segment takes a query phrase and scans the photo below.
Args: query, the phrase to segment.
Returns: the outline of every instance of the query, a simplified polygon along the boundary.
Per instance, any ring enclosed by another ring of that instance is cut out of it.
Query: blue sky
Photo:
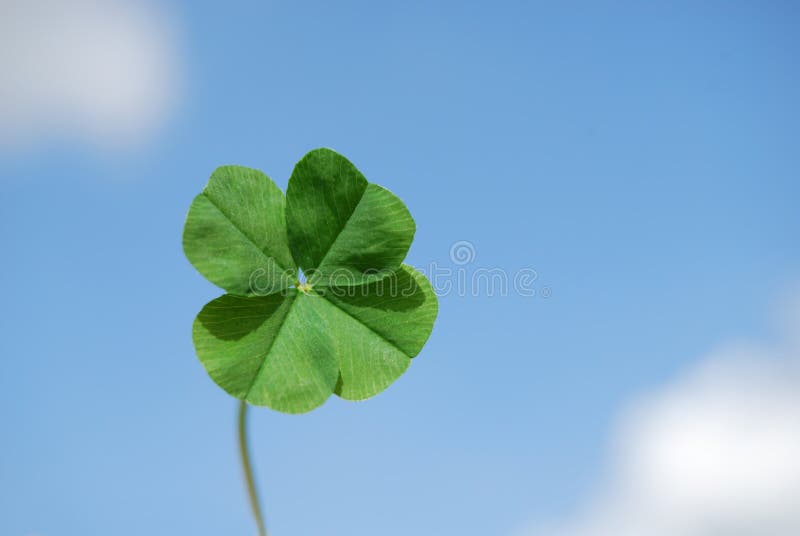
[[[573,516],[604,479],[614,424],[628,402],[674,380],[720,344],[741,339],[775,340],[772,312],[800,277],[799,154],[798,8],[790,2],[567,2],[412,2],[174,3],[140,12],[164,25],[163,42],[151,61],[173,54],[169,77],[149,77],[147,54],[132,79],[170,85],[97,105],[99,119],[72,119],[37,129],[19,145],[8,141],[27,119],[21,115],[3,129],[0,227],[5,251],[0,271],[3,372],[0,376],[0,415],[5,425],[0,451],[0,532],[9,535],[253,534],[233,437],[236,404],[208,378],[192,351],[190,324],[203,304],[222,293],[197,274],[183,256],[179,238],[188,205],[217,165],[234,163],[262,169],[284,189],[293,165],[311,147],[329,146],[346,155],[370,178],[403,198],[418,224],[410,264],[452,266],[450,247],[462,239],[474,244],[475,260],[465,268],[534,269],[551,296],[443,295],[433,337],[406,374],[382,395],[358,405],[333,399],[307,416],[287,416],[264,409],[251,412],[253,452],[269,526],[275,535],[507,535]],[[89,96],[94,64],[76,53],[59,76],[77,76]],[[49,20],[46,2],[27,21]],[[20,74],[28,56],[6,59]],[[26,109],[9,100],[0,111]]]

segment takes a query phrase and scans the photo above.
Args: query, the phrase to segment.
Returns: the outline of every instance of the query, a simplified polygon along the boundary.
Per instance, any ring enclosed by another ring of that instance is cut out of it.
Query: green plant
[[[429,337],[439,306],[428,278],[403,262],[415,234],[415,224],[404,203],[388,190],[368,182],[349,160],[329,149],[315,149],[304,156],[293,169],[285,195],[263,172],[239,166],[222,166],[213,173],[205,189],[192,202],[184,228],[183,247],[187,258],[203,276],[228,292],[204,306],[193,324],[193,339],[197,355],[212,379],[229,394],[241,400],[239,418],[240,449],[253,511],[261,535],[265,534],[251,471],[246,440],[246,413],[248,403],[288,413],[305,413],[321,405],[333,393],[347,400],[364,400],[384,390],[403,373]]]

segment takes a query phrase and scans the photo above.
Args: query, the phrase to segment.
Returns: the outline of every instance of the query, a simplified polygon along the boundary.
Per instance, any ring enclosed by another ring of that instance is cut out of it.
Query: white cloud
[[[139,0],[0,0],[0,149],[16,148],[54,139],[78,139],[108,146],[128,145],[141,142],[163,122],[176,96],[176,53],[175,38],[167,17],[148,2]]]
[[[793,338],[800,326],[800,316],[795,315],[785,348],[761,348],[740,344],[725,347],[702,360],[699,366],[663,389],[633,404],[620,420],[614,440],[610,477],[587,507],[573,519],[555,528],[528,530],[524,534],[542,536],[800,536],[800,354]]]

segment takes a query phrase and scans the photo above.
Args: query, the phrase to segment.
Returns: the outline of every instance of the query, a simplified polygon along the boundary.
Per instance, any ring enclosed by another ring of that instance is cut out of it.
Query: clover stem
[[[264,520],[262,516],[256,487],[249,455],[247,436],[247,412],[248,406],[245,401],[241,401],[238,418],[238,438],[240,454],[252,511],[258,530],[258,536],[267,536]]]

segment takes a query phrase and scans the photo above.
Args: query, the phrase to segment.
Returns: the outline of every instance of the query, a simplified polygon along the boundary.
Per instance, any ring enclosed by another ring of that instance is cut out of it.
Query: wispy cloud
[[[167,17],[148,2],[139,0],[0,0],[0,128],[0,150],[26,147],[42,141],[65,139],[78,139],[105,146],[126,146],[141,142],[158,128],[168,114],[176,96],[177,76],[176,48],[174,31]]]
[[[698,366],[670,385],[634,403],[621,418],[615,435],[610,477],[582,512],[556,527],[532,529],[521,533],[530,536],[794,536],[800,533],[800,352],[793,337],[800,327],[800,316],[793,314],[786,343],[779,347],[766,348],[743,344],[728,345],[702,360]]]

